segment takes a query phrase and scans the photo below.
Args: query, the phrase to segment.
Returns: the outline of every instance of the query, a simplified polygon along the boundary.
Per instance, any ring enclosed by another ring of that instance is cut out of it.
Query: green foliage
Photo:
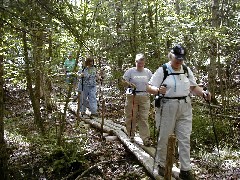
[[[73,142],[66,142],[64,145],[64,147],[56,147],[51,151],[47,157],[47,161],[50,166],[48,167],[48,171],[51,171],[60,178],[69,174],[69,172],[73,172],[77,170],[82,170],[79,173],[83,172],[87,167],[87,161],[84,156],[84,150],[80,148],[76,148],[76,141],[71,141]]]
[[[28,111],[28,106],[23,103],[24,99],[23,97],[20,104],[15,96],[15,103],[18,102],[19,107],[14,106],[10,108],[16,109],[5,119],[5,123],[6,135],[9,143],[9,150],[14,157],[9,164],[9,169],[12,179],[20,179],[39,178],[41,174],[50,179],[59,179],[73,172],[78,171],[80,172],[85,170],[88,166],[88,162],[85,158],[84,154],[86,153],[85,144],[87,139],[86,134],[86,129],[76,123],[68,130],[71,130],[71,136],[66,135],[61,147],[57,145],[56,139],[58,128],[55,123],[54,119],[50,119],[44,124],[47,130],[47,134],[44,137],[37,133],[33,120],[33,113]],[[18,96],[24,97],[23,94],[17,93]],[[52,114],[52,118],[57,118]]]
[[[202,149],[209,150],[207,151],[212,150],[215,145],[213,131],[212,132],[212,127],[210,122],[210,118],[208,116],[208,112],[200,106],[194,105],[193,110],[193,127],[191,138],[191,146],[194,151],[198,151]]]
[[[42,157],[42,160],[45,161],[44,170],[50,174],[47,176],[55,176],[51,178],[60,178],[69,175],[69,173],[77,171],[80,173],[85,170],[88,166],[87,160],[86,160],[84,155],[86,152],[84,145],[87,139],[87,138],[84,134],[84,129],[82,129],[80,136],[75,137],[71,137],[65,138],[63,144],[62,142],[62,146],[58,146],[56,142],[56,135],[54,130],[55,128],[50,126],[49,130],[48,137],[43,137],[34,135],[31,137],[31,141],[33,141],[34,145],[37,141],[37,144],[38,148],[36,147],[33,149],[38,149]],[[79,126],[77,127],[73,127],[72,131],[77,129],[75,128],[80,128]]]
[[[154,111],[150,111],[149,117],[148,120],[150,132],[150,136],[152,140],[156,141],[157,135],[158,131],[157,133],[155,122],[155,112]],[[152,106],[151,109],[153,108]],[[152,100],[151,101],[152,103]]]
[[[35,4],[30,1],[18,1],[5,4],[7,8],[3,8],[4,16],[4,22],[8,22],[4,29],[6,32],[4,38],[4,47],[7,57],[6,65],[7,71],[5,78],[10,80],[16,84],[19,80],[25,81],[24,73],[24,67],[22,68],[15,63],[7,63],[17,57],[23,56],[21,38],[21,31],[27,31],[30,53],[34,47],[34,41],[35,35],[42,31],[44,35],[42,49],[43,57],[41,66],[44,66],[44,71],[50,74],[54,74],[62,68],[62,64],[66,56],[66,52],[73,51],[75,55],[80,51],[80,59],[88,55],[92,55],[96,57],[103,57],[112,68],[113,77],[118,78],[127,66],[134,65],[134,57],[136,53],[141,52],[145,53],[148,60],[147,67],[154,72],[161,64],[167,61],[167,53],[174,43],[182,43],[186,48],[188,53],[186,63],[198,71],[199,78],[202,79],[204,74],[208,74],[209,66],[209,58],[213,55],[212,48],[214,43],[218,42],[218,56],[214,56],[221,62],[218,66],[219,70],[223,64],[228,64],[227,68],[217,73],[216,79],[220,79],[227,75],[228,69],[231,74],[228,79],[236,78],[237,70],[234,64],[236,64],[239,40],[238,35],[239,18],[237,12],[239,12],[239,2],[229,1],[223,2],[219,2],[219,17],[216,21],[221,21],[221,26],[216,27],[212,25],[212,13],[211,4],[207,1],[198,2],[186,0],[174,3],[167,1],[159,0],[154,2],[144,1],[126,1],[122,2],[114,1],[98,1],[84,2],[79,4],[69,3],[67,0],[62,3],[54,3],[54,1],[38,1]],[[234,82],[229,81],[224,86],[227,88],[234,86]],[[215,92],[219,94],[222,92]]]
[[[214,113],[214,108],[211,116],[210,111],[210,110],[208,105],[204,106],[194,103],[193,108],[193,127],[191,139],[191,143],[192,151],[198,153],[202,151],[212,152],[212,151],[217,149],[217,140],[219,144],[219,148],[221,149],[225,147],[233,149],[239,149],[239,148],[236,143],[237,142],[239,141],[239,135],[237,129],[233,126],[231,124],[231,118],[220,118],[216,116],[216,113]],[[214,126],[215,128],[216,136],[215,138],[214,132]]]

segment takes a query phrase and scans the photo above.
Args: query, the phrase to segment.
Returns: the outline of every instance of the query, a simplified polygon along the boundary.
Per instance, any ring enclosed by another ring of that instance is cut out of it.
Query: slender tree
[[[3,87],[4,81],[3,77],[4,73],[3,62],[3,36],[4,32],[3,29],[3,25],[2,16],[0,19],[0,46],[2,47],[0,51],[0,153],[0,170],[1,178],[5,180],[7,180],[9,179],[8,172],[8,158],[9,158],[6,148],[7,150],[7,146],[4,137],[4,99],[3,101],[4,95],[4,91]],[[1,2],[1,5],[3,5],[3,2]]]
[[[210,44],[210,64],[208,73],[209,75],[209,88],[212,93],[213,97],[214,100],[215,98],[216,82],[217,66],[216,62],[217,62],[218,53],[219,49],[219,45],[217,37],[213,36],[211,39]],[[219,28],[219,0],[212,0],[212,26],[214,30],[218,30],[216,29]]]

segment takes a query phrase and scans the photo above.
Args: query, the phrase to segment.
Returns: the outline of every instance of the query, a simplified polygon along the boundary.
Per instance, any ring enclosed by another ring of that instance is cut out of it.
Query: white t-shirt
[[[188,76],[190,77],[187,77],[187,74],[172,75],[168,75],[164,81],[163,83],[162,82],[164,76],[163,69],[162,67],[159,67],[153,75],[149,82],[149,84],[156,87],[156,88],[160,87],[161,83],[166,84],[167,86],[167,90],[165,96],[166,97],[179,97],[188,96],[190,92],[190,86],[197,86],[197,84],[194,76],[193,73],[189,67],[187,67],[188,69]],[[183,67],[181,65],[181,69],[178,71],[174,71],[172,67],[171,66],[171,62],[168,62],[167,64],[166,62],[168,74],[173,73],[184,73]]]
[[[129,69],[124,73],[123,78],[125,80],[136,85],[136,91],[138,95],[144,95],[149,94],[146,91],[146,86],[147,86],[149,81],[152,76],[152,72],[148,69],[146,68],[145,67],[143,71],[138,71],[136,67],[134,67]]]

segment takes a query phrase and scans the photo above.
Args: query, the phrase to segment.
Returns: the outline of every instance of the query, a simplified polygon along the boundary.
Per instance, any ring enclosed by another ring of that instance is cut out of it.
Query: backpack
[[[164,75],[163,78],[162,82],[160,86],[163,86],[161,85],[166,86],[163,84],[164,80],[168,77],[167,76],[171,75],[175,75],[186,74],[188,79],[189,77],[189,75],[187,66],[183,64],[182,65],[184,72],[182,73],[171,73],[169,74],[167,70],[167,65],[165,64],[162,65]],[[161,99],[159,95],[159,92],[155,97],[155,107],[158,107],[159,109],[160,105],[160,99]]]
[[[184,64],[182,64],[183,69],[183,73],[172,73],[168,74],[167,67],[167,65],[165,64],[162,65],[163,71],[163,79],[161,85],[167,77],[167,76],[172,75],[187,74],[187,79],[189,77],[188,70],[187,66]]]
[[[189,75],[187,66],[184,64],[182,64],[182,65],[184,72],[182,73],[171,73],[169,74],[167,70],[167,66],[168,65],[164,64],[162,66],[164,74],[162,83],[160,84],[163,84],[164,80],[168,77],[166,76],[173,75],[187,74],[187,78],[189,78]]]

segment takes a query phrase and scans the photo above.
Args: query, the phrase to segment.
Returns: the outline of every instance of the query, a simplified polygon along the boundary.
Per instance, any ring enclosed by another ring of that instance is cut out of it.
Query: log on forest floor
[[[126,134],[126,130],[124,126],[117,124],[116,124],[110,120],[105,120],[103,127],[102,124],[102,118],[97,118],[91,119],[87,116],[81,118],[84,122],[91,125],[91,126],[100,130],[103,128],[103,132],[108,133],[111,135],[116,135],[121,142],[133,153],[140,163],[141,163],[151,176],[158,180],[164,179],[163,177],[159,176],[157,172],[153,170],[154,159],[155,153],[155,148],[153,147],[148,147],[144,146],[142,141],[140,137],[138,135],[135,137],[135,141],[136,142],[132,143],[129,138]],[[172,179],[173,179],[177,178],[179,173],[179,169],[175,167],[173,167],[172,174],[173,175]],[[76,112],[75,108],[70,108],[75,112]]]

